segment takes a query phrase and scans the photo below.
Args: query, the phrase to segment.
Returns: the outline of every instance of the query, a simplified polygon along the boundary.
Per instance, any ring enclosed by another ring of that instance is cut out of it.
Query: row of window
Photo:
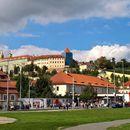
[[[16,96],[14,95],[9,95],[9,100],[11,101],[15,101],[16,100]],[[5,94],[3,95],[1,100],[2,100],[6,101],[7,99],[7,95]]]
[[[50,63],[64,63],[64,61],[50,61]]]
[[[64,65],[51,65],[50,68],[61,68],[62,67],[63,69]]]

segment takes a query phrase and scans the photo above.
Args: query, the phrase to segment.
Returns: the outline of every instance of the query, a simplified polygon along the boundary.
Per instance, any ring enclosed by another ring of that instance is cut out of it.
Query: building
[[[0,70],[4,72],[7,72],[14,71],[15,66],[18,67],[18,66],[21,67],[25,67],[23,66],[28,65],[32,63],[33,61],[33,63],[41,68],[44,66],[46,66],[48,69],[50,71],[54,69],[59,70],[57,71],[62,70],[65,68],[65,58],[64,56],[59,54],[57,55],[45,55],[35,56],[25,55],[12,57],[12,56],[5,58],[4,59],[3,53],[0,53]],[[70,55],[71,55],[73,54],[69,53],[66,55],[67,63],[71,62],[70,61]]]
[[[72,63],[73,63],[73,56],[72,52],[69,52],[71,51],[67,48],[65,48],[63,55],[65,59],[65,65],[68,66]]]
[[[29,61],[32,57],[33,56],[27,55],[23,55],[21,56],[9,57],[5,58],[1,58],[0,61],[0,70],[4,71],[2,72],[6,72],[9,71],[7,72],[13,71],[15,66],[23,67],[23,66],[27,65]]]
[[[97,91],[98,96],[103,97],[109,95],[107,94],[114,96],[114,92],[115,86],[109,82],[105,80],[98,77],[84,75],[78,74],[67,73],[61,72],[59,73],[58,73],[51,78],[51,80],[53,84],[53,91],[56,95],[60,95],[63,96],[67,94],[72,94],[73,90],[73,86],[74,88],[74,90],[76,95],[80,95],[87,85],[88,87],[88,85],[93,87],[95,91],[96,93]]]
[[[94,64],[89,62],[79,62],[79,68],[81,72],[84,70],[95,70],[96,68]]]
[[[9,80],[8,76],[6,75],[8,74],[6,74],[1,71],[0,72],[0,107],[5,107],[7,104],[7,96],[8,98],[8,102],[9,106],[11,104],[13,104],[17,101],[18,97],[18,93],[16,89],[16,82],[14,81]]]
[[[43,55],[39,56],[35,56],[29,61],[32,62],[33,60],[33,63],[41,68],[44,66],[46,66],[48,69],[50,71],[55,69],[56,70],[63,70],[65,66],[65,60],[63,56],[61,55]]]

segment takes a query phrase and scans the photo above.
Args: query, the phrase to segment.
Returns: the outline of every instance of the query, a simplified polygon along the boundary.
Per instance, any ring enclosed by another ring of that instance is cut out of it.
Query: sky
[[[32,55],[54,54],[58,54],[62,53],[65,48],[69,48],[73,53],[75,59],[80,61],[84,61],[95,60],[101,56],[105,56],[109,59],[115,57],[117,61],[123,58],[125,58],[130,61],[130,0],[0,0],[0,51],[3,51],[6,56],[10,50],[14,56],[27,54]]]

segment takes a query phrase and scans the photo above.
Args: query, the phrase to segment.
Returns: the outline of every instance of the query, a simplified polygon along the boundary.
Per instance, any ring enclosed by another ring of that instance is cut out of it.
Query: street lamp
[[[9,62],[10,58],[7,62],[7,94],[6,92],[7,96],[6,95],[7,99],[7,104],[6,102],[7,107],[6,105],[7,108],[6,108],[8,112],[9,106]]]
[[[20,110],[21,108],[21,104],[22,92],[22,66],[20,66]]]
[[[109,84],[107,84],[107,107],[109,103],[109,99],[108,94],[109,93],[108,88]]]
[[[72,91],[72,108],[74,108],[74,98],[75,94],[74,96],[75,90],[74,81],[74,77],[71,78],[73,78],[73,82]]]
[[[9,79],[8,72],[7,73],[7,97],[6,95],[7,99],[7,104],[6,102],[7,106],[6,105],[7,109],[6,107],[7,110],[8,111],[9,106],[8,108],[9,103],[8,105],[9,101],[9,83],[8,85]],[[8,69],[6,70],[8,71]]]
[[[122,61],[122,71],[123,75],[122,78],[123,82],[122,80],[123,93],[123,103],[124,101],[124,95],[125,97],[124,93],[124,61],[122,59],[121,63]]]

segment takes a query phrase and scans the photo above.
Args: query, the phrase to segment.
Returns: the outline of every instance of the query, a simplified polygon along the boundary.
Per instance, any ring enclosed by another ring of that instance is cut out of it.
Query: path
[[[16,121],[16,119],[12,118],[4,117],[0,117],[0,124],[3,124],[12,123]]]
[[[108,122],[95,123],[91,123],[83,125],[81,125],[69,128],[63,130],[105,130],[110,127],[112,127],[121,126],[119,125],[130,123],[130,119],[126,119],[124,120],[119,120]]]

